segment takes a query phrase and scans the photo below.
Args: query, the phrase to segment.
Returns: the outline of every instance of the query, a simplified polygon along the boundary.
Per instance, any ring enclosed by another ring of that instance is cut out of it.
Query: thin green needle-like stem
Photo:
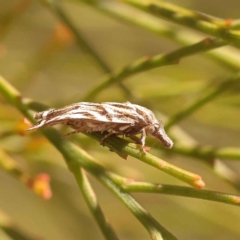
[[[97,198],[93,190],[84,170],[80,169],[80,167],[75,167],[71,169],[71,170],[74,175],[80,189],[89,208],[96,220],[103,234],[107,240],[115,240],[119,239],[116,234],[111,225],[107,221],[101,208],[97,200]]]
[[[201,159],[204,160],[210,164],[212,164],[212,161],[214,161],[214,159],[218,159],[235,160],[239,161],[240,159],[240,148],[234,147],[215,148],[210,146],[205,147],[201,146],[188,146],[176,145],[172,150],[173,152],[184,155],[184,156],[188,156]]]
[[[63,139],[59,133],[55,130],[51,128],[42,130],[43,133],[47,138],[59,151],[63,155],[64,159],[70,170],[77,168],[82,167],[88,171],[92,174],[105,186],[116,195],[143,225],[149,233],[152,239],[161,240],[175,240],[178,238],[175,237],[155,220],[130,194],[126,192],[110,179],[106,170],[101,166],[95,162],[93,158],[89,156],[86,152],[82,150],[78,147],[71,143]],[[22,98],[19,99],[20,93],[2,78],[0,78],[0,91],[9,103],[13,105],[29,119],[30,121],[34,122],[32,118],[28,112],[27,105],[25,105]]]
[[[218,96],[225,91],[230,87],[231,87],[237,82],[240,80],[240,74],[238,74],[235,77],[224,82],[209,93],[204,94],[206,95],[201,96],[197,99],[190,105],[185,109],[175,115],[169,119],[169,120],[165,125],[165,129],[168,130],[169,130],[169,128],[181,120],[185,118],[197,110],[201,107],[209,102]]]
[[[84,3],[105,14],[122,22],[130,23],[145,29],[154,33],[161,37],[165,37],[172,41],[174,41],[183,45],[191,45],[203,38],[203,35],[188,29],[180,28],[172,24],[150,15],[140,10],[133,8],[128,5],[122,4],[122,2],[93,1],[89,1],[79,0],[80,3]],[[235,56],[237,56],[236,52],[228,49],[221,49],[221,51],[209,51],[204,54],[213,59],[224,67],[230,70],[239,70],[240,66],[239,59]],[[240,22],[238,21],[234,21],[231,25],[231,29]],[[219,48],[219,44],[216,44],[215,48]],[[226,42],[222,40],[223,45]]]
[[[80,30],[75,27],[73,23],[67,15],[59,2],[55,0],[51,1],[47,0],[40,0],[42,1],[46,1],[48,7],[62,22],[67,25],[70,30],[71,30],[75,37],[77,44],[80,48],[82,50],[86,53],[87,53],[90,58],[106,73],[111,73],[112,71],[110,67],[102,58],[97,52],[87,41],[84,37]],[[132,95],[128,88],[121,83],[119,83],[119,86],[123,92],[127,95],[132,97]]]
[[[111,68],[105,62],[96,51],[87,41],[79,30],[75,26],[67,15],[59,2],[60,1],[52,0],[40,0],[44,3],[46,3],[45,5],[70,29],[74,35],[78,45],[85,53],[89,55],[89,56],[94,62],[98,64],[105,73],[109,73],[111,72]]]
[[[236,190],[240,191],[240,176],[232,169],[222,161],[219,159],[231,160],[235,160],[239,161],[240,159],[240,148],[227,147],[218,149],[210,146],[188,146],[180,145],[176,144],[172,150],[175,153],[183,155],[184,157],[188,156],[192,157],[196,159],[199,159],[208,165],[213,172],[215,174],[219,177],[233,186]]]
[[[136,144],[130,143],[127,141],[119,138],[113,137],[109,137],[104,141],[104,145],[109,146],[107,147],[111,148],[109,149],[121,154],[124,153],[128,155],[130,155],[142,161],[147,164],[152,166],[168,174],[197,188],[201,188],[205,185],[203,181],[200,176],[182,169],[175,166],[161,159],[156,157],[149,153],[143,154],[140,149]],[[92,133],[90,134],[86,134],[93,137],[99,141],[101,141],[103,135],[99,133]]]
[[[122,202],[136,217],[145,227],[148,231],[152,239],[164,239],[174,240],[178,239],[174,236],[158,223],[137,201],[128,193],[116,185],[114,185],[108,178],[102,183],[108,184],[108,186]]]
[[[126,78],[134,74],[159,67],[168,65],[177,64],[182,58],[190,56],[197,53],[207,51],[212,49],[217,46],[215,45],[222,46],[222,40],[207,38],[203,40],[192,45],[181,48],[173,51],[167,54],[154,56],[155,57],[147,57],[136,60],[132,64],[128,65],[119,71],[110,75],[109,75],[102,80],[87,93],[83,100],[86,101],[94,99],[101,91],[115,83],[122,81]]]
[[[175,240],[176,238],[162,226],[141,206],[130,194],[125,192],[115,183],[110,179],[106,170],[101,166],[95,163],[94,159],[91,157],[84,151],[72,144],[67,141],[63,141],[58,133],[53,129],[43,130],[44,134],[48,139],[62,154],[70,170],[74,169],[80,166],[84,168],[91,173],[105,186],[118,197],[121,202],[126,206],[143,225],[147,230],[153,239],[159,240],[157,239]]]
[[[178,6],[164,1],[148,0],[150,1],[132,0],[124,0],[124,2],[149,13],[155,16],[169,20],[179,24],[183,25],[210,35],[216,37],[220,38],[226,41],[225,45],[226,44],[231,44],[240,49],[240,32],[235,30],[230,29],[231,24],[227,21],[217,19],[219,20],[214,21],[213,17],[209,17],[206,15],[201,14]]]
[[[188,197],[192,198],[203,199],[211,201],[220,202],[235,205],[240,207],[240,196],[213,191],[207,190],[199,190],[187,187],[180,186],[176,186],[161,184],[156,184],[144,182],[131,182],[127,183],[127,181],[123,186],[124,189],[129,192],[142,192],[153,193],[166,194],[171,195]]]
[[[104,168],[99,165],[95,163],[94,159],[87,154],[87,153],[73,145],[68,142],[62,144],[57,141],[57,139],[52,138],[52,134],[47,136],[48,138],[54,145],[63,155],[68,165],[70,170],[74,169],[80,165],[87,170],[97,177],[99,181],[115,194],[121,201],[134,215],[143,225],[147,230],[153,239],[159,240],[162,239],[171,240],[175,240],[176,238],[156,221],[133,197],[118,186],[112,181],[107,172]]]
[[[112,180],[128,192],[143,192],[156,193],[172,195],[187,197],[192,198],[204,199],[206,200],[225,203],[240,206],[240,196],[221,192],[218,192],[210,190],[202,190],[194,189],[189,187],[181,186],[176,186],[156,183],[142,182],[135,181],[132,179],[125,178],[116,174],[111,173],[109,176]]]

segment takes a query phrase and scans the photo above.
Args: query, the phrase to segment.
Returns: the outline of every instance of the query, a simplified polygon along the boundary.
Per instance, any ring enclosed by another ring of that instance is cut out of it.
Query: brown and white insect
[[[65,124],[70,126],[76,130],[67,134],[68,135],[80,132],[100,132],[109,131],[101,140],[101,144],[103,144],[104,140],[112,134],[119,135],[124,135],[134,140],[136,143],[141,144],[144,154],[145,152],[144,148],[146,136],[148,136],[157,139],[167,148],[172,148],[173,144],[172,140],[166,134],[162,123],[158,121],[152,111],[144,107],[128,102],[123,103],[109,102],[98,103],[81,102],[57,109],[52,109],[34,114],[34,118],[40,121],[26,130],[32,130],[47,126],[58,124]],[[140,139],[135,135],[141,134]]]

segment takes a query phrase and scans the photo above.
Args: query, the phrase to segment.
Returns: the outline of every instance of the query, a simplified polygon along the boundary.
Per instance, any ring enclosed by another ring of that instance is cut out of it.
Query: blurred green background
[[[1,43],[0,48],[0,74],[17,88],[24,96],[53,107],[59,107],[79,101],[105,74],[92,58],[79,48],[70,32],[49,9],[38,1],[22,0],[0,0],[1,25],[0,32]],[[73,177],[66,167],[61,155],[38,133],[23,135],[11,134],[0,139],[0,147],[5,151],[27,172],[34,175],[44,171],[51,176],[52,199],[45,201],[31,191],[26,186],[6,172],[0,171],[0,210],[5,214],[20,228],[38,239],[48,240],[53,239],[61,240],[72,239],[104,239],[88,209]],[[210,88],[231,76],[235,73],[201,54],[181,60],[180,64],[159,68],[132,76],[123,82],[132,95],[128,95],[116,84],[101,92],[93,101],[113,101],[120,102],[129,101],[151,107],[167,116],[177,113]],[[63,1],[63,8],[74,24],[82,33],[88,42],[114,71],[142,57],[166,53],[178,48],[179,44],[164,37],[158,36],[144,29],[110,17],[79,1]],[[159,222],[180,239],[199,239],[238,240],[240,236],[240,207],[200,200],[164,195],[135,193],[133,195]],[[239,83],[178,124],[188,134],[188,138],[202,145],[210,145],[214,147],[240,147],[240,106]],[[141,181],[156,182],[181,185],[181,182],[131,157],[126,161],[99,145],[99,143],[79,133],[79,145],[85,149],[107,168],[121,175]],[[119,201],[91,176],[89,176],[102,208],[121,239],[150,239],[147,232]],[[201,175],[206,183],[206,189],[232,193],[237,193],[236,189],[218,176],[204,163],[194,158],[161,152],[161,144],[151,142],[152,153],[180,167]],[[230,0],[226,2],[196,0],[192,1],[168,1],[184,7],[227,19],[239,17],[239,1]],[[9,131],[17,126],[23,117],[0,96],[0,124],[2,132]],[[240,161],[223,161],[238,177],[240,173]],[[1,230],[0,239],[11,239]],[[238,59],[239,51],[232,49]]]

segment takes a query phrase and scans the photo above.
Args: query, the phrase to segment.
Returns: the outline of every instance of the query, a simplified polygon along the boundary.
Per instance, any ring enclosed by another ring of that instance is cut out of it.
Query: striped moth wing
[[[152,137],[158,139],[167,148],[171,148],[173,144],[172,140],[167,135],[164,130],[162,123],[159,123],[152,111],[144,107],[128,102],[123,103],[109,102],[97,103],[81,102],[57,109],[52,109],[34,114],[34,118],[40,121],[27,130],[32,130],[47,126],[51,126],[57,124],[65,124],[70,126],[76,130],[70,134],[81,132],[102,132],[106,131],[110,132],[102,139],[102,141],[112,134],[124,135],[132,138],[135,142],[140,143],[144,148],[145,144],[145,140],[146,136]],[[135,136],[140,133],[142,137],[139,139]]]

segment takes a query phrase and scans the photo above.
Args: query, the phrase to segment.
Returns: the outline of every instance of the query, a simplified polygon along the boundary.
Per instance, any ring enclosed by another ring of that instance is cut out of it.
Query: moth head
[[[34,117],[35,120],[39,120],[39,122],[38,122],[26,130],[28,131],[36,129],[46,125],[47,123],[47,118],[52,111],[51,109],[46,111],[40,112],[35,114]]]
[[[147,135],[152,137],[158,140],[162,143],[165,148],[167,148],[171,149],[173,146],[173,141],[169,138],[164,129],[164,127],[162,123],[155,123],[157,124],[153,124],[146,129],[146,133]]]
[[[49,110],[40,112],[39,112],[34,115],[34,119],[37,120],[45,120],[47,117],[52,111],[52,109]]]

